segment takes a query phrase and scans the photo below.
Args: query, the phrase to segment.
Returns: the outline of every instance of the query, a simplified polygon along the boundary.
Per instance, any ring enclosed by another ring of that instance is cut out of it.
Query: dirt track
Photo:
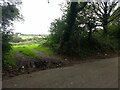
[[[117,88],[118,86],[118,58],[109,58],[111,59],[107,59],[99,60],[99,59],[93,62],[88,62],[74,65],[74,66],[67,67],[54,69],[41,71],[32,73],[31,74],[27,74],[14,77],[10,79],[6,80],[3,81],[3,88]]]

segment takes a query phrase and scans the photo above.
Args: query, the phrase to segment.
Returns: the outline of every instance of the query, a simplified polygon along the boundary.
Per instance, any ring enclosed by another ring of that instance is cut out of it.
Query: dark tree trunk
[[[88,40],[91,41],[92,33],[92,29],[90,29],[88,35]]]
[[[78,11],[77,8],[78,2],[71,2],[70,11],[68,12],[68,16],[66,20],[66,24],[67,23],[66,29],[63,35],[60,45],[60,49],[62,49],[66,42],[68,42],[70,38],[72,32],[72,28],[74,24]],[[85,2],[84,2],[80,9],[81,10],[85,7],[87,3]]]
[[[104,34],[107,34],[108,29],[107,31],[107,25],[103,25]]]
[[[104,34],[108,33],[107,32],[107,30],[108,20],[109,16],[107,12],[108,10],[107,2],[104,2],[104,6],[105,6],[103,10],[104,10],[103,19],[103,26]]]
[[[62,49],[65,43],[68,42],[71,35],[73,24],[74,26],[75,19],[77,15],[77,8],[78,2],[71,2],[70,11],[68,12],[68,16],[66,20],[67,25],[66,28],[66,29],[63,35],[62,40],[60,44],[60,49]]]

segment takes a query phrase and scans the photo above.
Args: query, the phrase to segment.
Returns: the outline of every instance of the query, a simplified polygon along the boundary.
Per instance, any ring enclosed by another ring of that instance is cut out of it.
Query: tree
[[[64,45],[64,47],[67,47],[69,48],[70,43],[69,42],[71,34],[72,34],[73,26],[75,22],[76,17],[79,10],[81,10],[85,7],[87,3],[85,2],[81,2],[81,7],[78,8],[78,2],[71,2],[70,7],[70,9],[67,14],[66,23],[66,27],[64,32],[62,38],[60,45],[60,49],[62,50]]]
[[[114,12],[116,7],[118,3],[118,1],[109,1],[107,2],[101,2],[93,3],[94,10],[96,14],[99,18],[99,22],[101,22],[101,26],[103,27],[104,33],[107,33],[108,24],[114,20],[114,19],[118,17],[118,15],[116,16],[112,19],[110,19],[110,18]]]
[[[114,21],[114,20],[118,22],[120,21],[120,5],[113,13],[110,17],[109,20],[109,22]]]
[[[95,14],[92,6],[91,3],[88,3],[84,8],[84,9],[79,12],[78,13],[76,21],[77,23],[77,27],[79,27],[81,28],[79,29],[84,28],[84,31],[85,29],[88,33],[88,38],[89,40],[88,41],[92,40],[91,39],[93,30],[95,30],[97,22],[96,23],[96,18],[97,18]]]
[[[51,34],[50,35],[47,43],[49,43],[49,46],[55,50],[59,48],[62,37],[63,34],[65,30],[65,19],[62,19],[58,18],[60,19],[55,19],[51,24],[50,30],[49,30]]]
[[[1,26],[2,40],[2,49],[3,55],[2,53],[3,57],[3,65],[4,63],[4,58],[5,54],[9,53],[9,52],[11,48],[11,44],[9,42],[11,38],[12,32],[12,28],[11,30],[10,26],[13,26],[13,21],[17,20],[21,20],[22,18],[21,14],[20,14],[19,10],[16,6],[16,5],[10,3],[10,2],[5,2],[4,0],[0,7],[1,9],[2,7],[2,17],[1,15],[2,19],[0,22]]]

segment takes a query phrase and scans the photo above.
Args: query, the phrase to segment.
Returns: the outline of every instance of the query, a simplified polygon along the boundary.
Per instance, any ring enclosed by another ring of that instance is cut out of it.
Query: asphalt
[[[0,67],[0,90],[2,89],[2,69]]]
[[[97,59],[93,61],[95,62],[89,62],[78,64],[71,66],[67,67],[63,67],[54,69],[47,70],[36,72],[34,72],[30,74],[26,74],[17,76],[7,80],[3,80],[3,88],[118,88],[118,57],[114,58],[104,59]]]

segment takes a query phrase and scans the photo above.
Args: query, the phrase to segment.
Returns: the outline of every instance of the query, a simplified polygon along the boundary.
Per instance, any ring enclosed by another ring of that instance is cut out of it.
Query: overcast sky
[[[50,2],[48,5],[48,0],[22,0],[23,3],[21,7],[21,12],[24,17],[25,21],[23,22],[15,22],[14,27],[15,25],[15,32],[19,32],[27,34],[46,34],[50,33],[48,32],[50,25],[50,24],[53,20],[58,18],[62,16],[62,11],[60,9],[59,3],[60,5],[61,3],[67,1],[65,0],[49,0]]]

